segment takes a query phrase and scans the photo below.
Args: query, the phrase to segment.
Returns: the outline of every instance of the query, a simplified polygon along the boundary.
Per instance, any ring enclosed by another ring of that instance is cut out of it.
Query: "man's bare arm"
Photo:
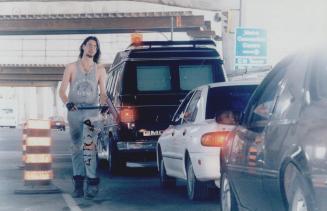
[[[107,96],[105,87],[106,79],[107,75],[104,67],[99,67],[99,82],[100,98],[100,104],[107,104],[108,97]]]
[[[72,72],[73,66],[73,64],[68,64],[70,65],[67,65],[64,71],[62,82],[59,91],[59,95],[63,103],[66,104],[68,101],[68,96],[66,95],[66,91],[71,79]]]

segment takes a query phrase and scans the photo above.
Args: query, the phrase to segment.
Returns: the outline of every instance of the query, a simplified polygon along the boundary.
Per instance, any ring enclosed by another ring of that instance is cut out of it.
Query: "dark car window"
[[[287,66],[280,65],[271,73],[267,76],[261,84],[259,88],[255,92],[253,96],[252,96],[248,106],[247,106],[243,123],[247,124],[249,128],[255,129],[262,130],[267,124],[272,114],[276,101],[277,95],[280,90],[280,86],[282,83],[282,79],[286,72]]]
[[[257,128],[265,127],[268,122],[269,118],[271,117],[272,113],[276,100],[276,96],[277,94],[279,81],[275,80],[267,86],[265,90],[263,90],[261,97],[258,99],[257,104],[253,105],[251,114],[249,122],[250,126],[250,127]]]
[[[112,71],[110,72],[109,72],[108,76],[107,89],[106,87],[107,91],[107,93],[110,97],[112,95],[113,83],[114,82],[113,79],[114,78],[113,75],[114,72]]]
[[[213,76],[212,65],[197,65],[193,64],[195,65],[181,65],[179,66],[180,86],[181,90],[190,90],[201,85],[211,83],[213,82]]]
[[[116,78],[118,70],[117,72],[117,69],[114,70],[110,73],[112,78],[110,88],[110,97],[113,97],[115,86],[117,82]]]
[[[115,80],[117,81],[113,91],[113,96],[117,96],[121,91],[123,80],[122,82],[123,70],[123,65],[120,65],[117,71],[117,75]]]
[[[326,81],[327,77],[327,64],[325,63],[323,63],[319,69],[317,71],[319,76],[318,76],[316,81],[317,87],[317,93],[319,98],[322,98],[327,99],[327,85]],[[323,61],[325,62],[327,61]]]
[[[164,91],[171,90],[171,79],[170,70],[169,66],[144,66],[138,65],[137,67],[136,65],[137,77],[137,89],[140,91]]]
[[[310,67],[311,71],[310,92],[313,100],[316,100],[327,99],[327,82],[326,84],[327,78],[327,53],[325,52],[314,57],[311,68]]]
[[[291,103],[293,102],[295,98],[290,89],[286,85],[282,85],[281,90],[282,88],[280,95],[278,96],[278,100],[276,104],[274,112],[273,119],[282,119],[286,118],[287,112],[288,114],[290,107],[291,109]]]
[[[201,91],[199,90],[197,90],[194,94],[184,114],[184,118],[185,122],[194,122],[198,111],[198,104],[199,100],[201,97]]]
[[[206,112],[206,119],[213,119],[218,111],[222,111],[229,110],[238,113],[242,112],[247,104],[251,96],[255,89],[256,89],[257,85],[244,85],[240,86],[236,86],[216,87],[210,88],[208,94]]]
[[[176,125],[181,123],[182,121],[182,116],[185,109],[194,93],[194,91],[190,92],[189,92],[180,105],[174,115],[173,118],[172,122]]]
[[[106,89],[108,93],[109,91],[112,79],[112,76],[111,78],[109,73],[107,78]]]

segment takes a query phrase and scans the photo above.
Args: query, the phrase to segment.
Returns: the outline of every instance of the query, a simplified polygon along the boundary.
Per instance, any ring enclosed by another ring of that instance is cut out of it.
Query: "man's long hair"
[[[90,40],[94,40],[96,42],[97,48],[96,54],[94,55],[93,60],[96,63],[98,63],[99,60],[101,55],[100,45],[98,39],[94,36],[90,36],[86,38],[82,43],[80,47],[80,51],[79,58],[82,58],[84,53],[83,46],[83,45],[87,45],[85,44]]]

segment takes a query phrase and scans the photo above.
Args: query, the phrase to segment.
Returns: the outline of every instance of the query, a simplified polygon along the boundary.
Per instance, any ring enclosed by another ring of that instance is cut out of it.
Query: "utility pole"
[[[240,5],[239,12],[239,27],[242,27],[242,23],[243,25],[242,21],[243,9],[243,0],[239,0]]]
[[[173,37],[174,25],[174,18],[175,17],[171,16],[171,41],[173,41]]]

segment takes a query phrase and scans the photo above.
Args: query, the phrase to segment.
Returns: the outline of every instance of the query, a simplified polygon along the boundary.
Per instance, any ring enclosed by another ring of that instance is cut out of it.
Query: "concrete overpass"
[[[210,22],[204,20],[204,16],[200,15],[194,15],[190,12],[151,12],[129,13],[95,13],[73,14],[57,14],[35,15],[0,15],[0,35],[38,35],[61,34],[75,34],[98,33],[132,33],[136,31],[145,31],[168,32],[174,31],[177,32],[187,32],[191,37],[214,38],[215,34],[211,29]]]
[[[147,12],[125,13],[95,13],[73,14],[42,14],[26,15],[22,14],[8,15],[0,15],[0,35],[42,35],[65,34],[114,33],[129,33],[137,31],[182,32],[186,32],[190,37],[197,38],[215,38],[217,41],[223,39],[216,35],[211,29],[211,23],[204,20],[204,16],[200,15],[194,15],[190,12]],[[228,9],[241,10],[241,4],[242,0],[129,0],[132,2],[143,2],[188,8],[215,11],[223,11]],[[29,2],[63,2],[67,3],[71,1],[57,0],[33,0]],[[0,76],[8,81],[13,80],[14,74],[5,76],[6,72]],[[23,0],[0,0],[0,2],[27,2]],[[95,2],[95,0],[83,0],[80,2]],[[36,77],[43,77],[40,74]],[[110,2],[115,0],[106,0]],[[26,77],[34,77],[28,75]],[[36,81],[41,81],[36,78]]]
[[[213,11],[218,11],[231,9],[235,10],[236,9],[240,9],[242,0],[131,0],[129,1],[141,2],[145,2],[158,4],[188,8],[199,9]],[[67,0],[33,0],[33,2],[38,2],[65,1]],[[90,2],[94,1],[127,1],[125,0],[80,0]],[[0,2],[17,2],[24,1],[26,0],[0,0]]]
[[[205,21],[203,16],[199,15],[194,15],[190,12],[160,12],[148,13],[110,13],[68,14],[24,15],[0,15],[0,35],[33,35],[68,34],[103,33],[129,33],[137,31],[153,31],[168,32],[172,31],[179,32],[186,32],[192,37],[207,37],[214,38],[215,34],[211,29],[210,22]],[[64,69],[64,65],[11,65],[0,65],[0,86],[36,86],[37,112],[40,119],[42,116],[42,111],[45,107],[46,97],[41,94],[42,90],[42,86],[51,87],[52,90],[54,114],[58,114],[58,99],[56,96],[56,91]],[[231,8],[238,9],[240,5],[236,4],[241,0],[148,0],[141,0],[137,2],[144,2],[198,9],[202,9],[214,11],[219,11],[226,10]],[[11,2],[9,1],[0,0],[0,2]],[[49,2],[47,1],[33,1],[36,2]],[[21,0],[14,0],[13,2],[18,2]],[[94,0],[89,0],[86,2],[91,2]],[[236,5],[230,5],[231,2]]]
[[[204,21],[204,16],[198,15],[194,15],[189,11],[185,11],[177,12],[149,12],[127,13],[101,13],[67,14],[26,15],[0,15],[0,35],[38,35],[65,34],[108,33],[131,33],[136,31],[183,32],[187,32],[191,37],[198,38],[214,38],[215,34],[211,29],[210,22]],[[62,77],[64,65],[25,65],[5,64],[0,66],[0,86],[45,86],[56,87],[57,83]]]

